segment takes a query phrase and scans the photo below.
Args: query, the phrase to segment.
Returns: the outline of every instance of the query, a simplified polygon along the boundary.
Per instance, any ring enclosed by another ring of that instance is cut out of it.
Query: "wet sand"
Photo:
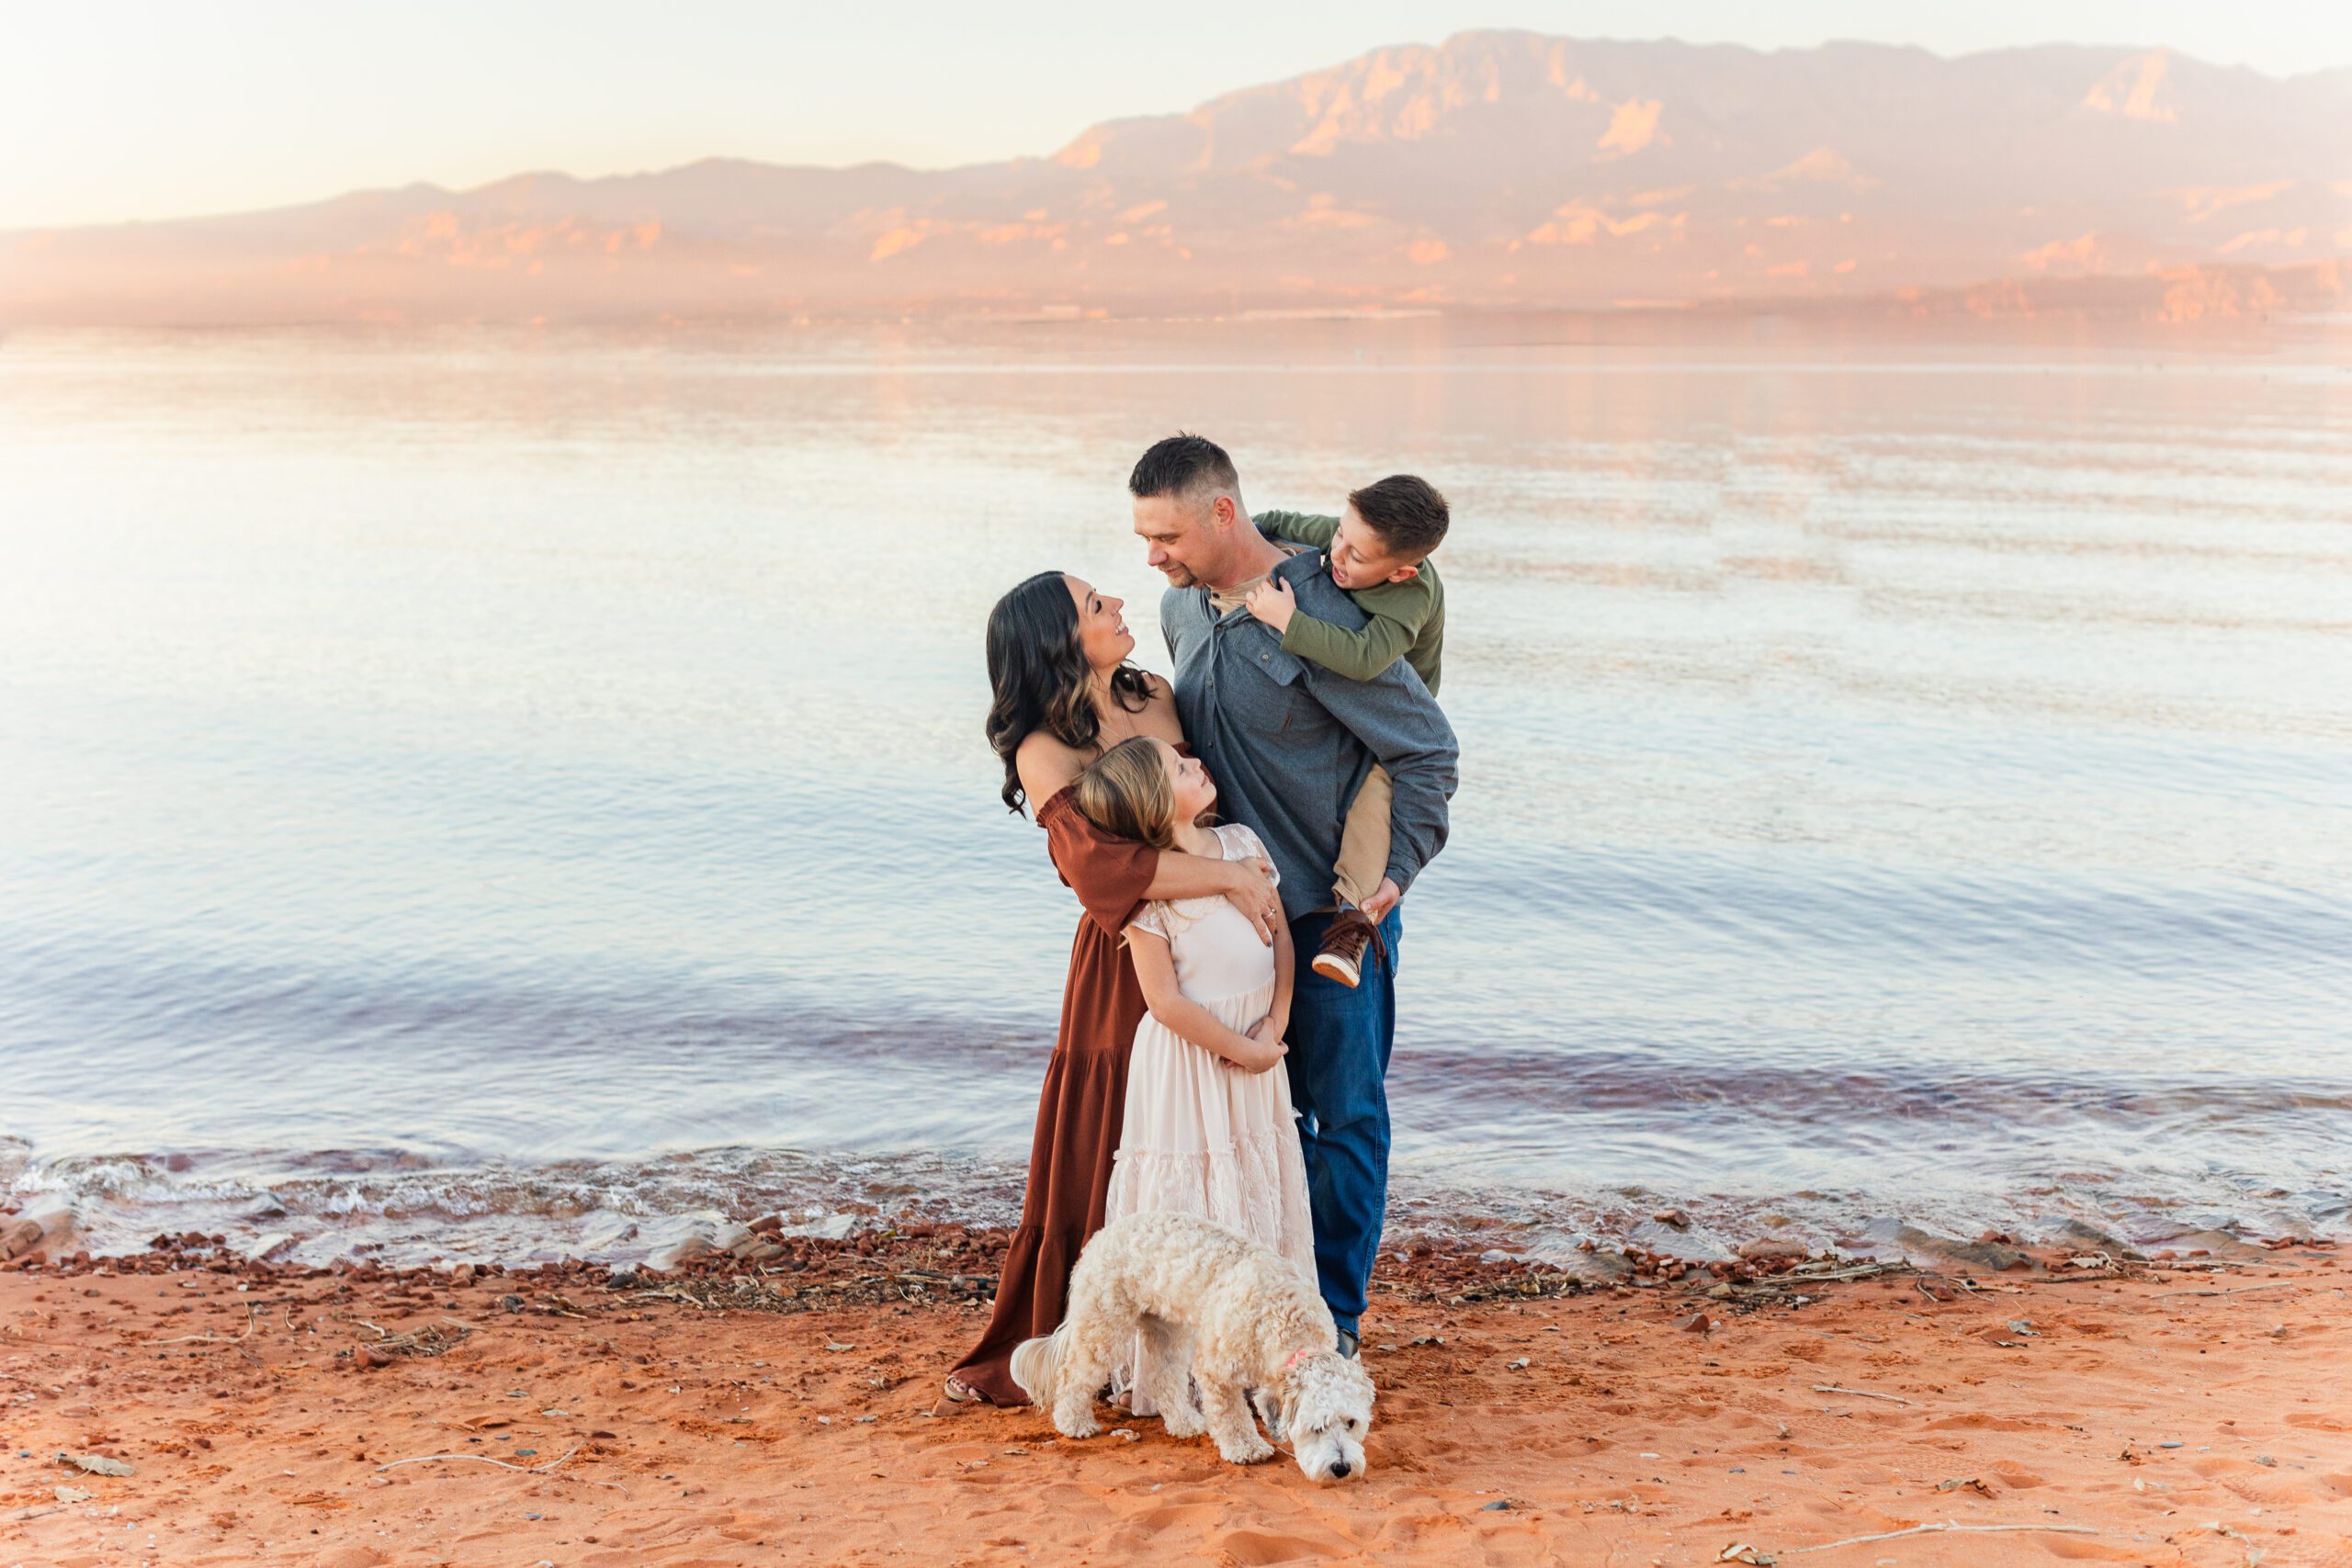
[[[931,1415],[940,1375],[981,1325],[981,1291],[935,1247],[916,1259],[842,1249],[786,1258],[806,1313],[718,1306],[740,1264],[634,1280],[580,1267],[453,1280],[447,1273],[286,1270],[172,1250],[144,1260],[0,1270],[0,1568],[130,1563],[706,1565],[764,1562],[1374,1562],[1623,1564],[1714,1562],[1736,1543],[1785,1564],[2352,1562],[2352,1279],[2331,1252],[2296,1247],[2211,1265],[1883,1275],[1845,1281],[1728,1284],[1707,1274],[1544,1296],[1567,1283],[1435,1258],[1391,1270],[1367,1320],[1366,1360],[1382,1388],[1363,1482],[1317,1487],[1285,1460],[1241,1471],[1142,1420],[1123,1437],[1069,1443],[1031,1410]],[[122,1461],[130,1475],[87,1474],[59,1453]],[[1949,1522],[1969,1533],[1893,1536]]]

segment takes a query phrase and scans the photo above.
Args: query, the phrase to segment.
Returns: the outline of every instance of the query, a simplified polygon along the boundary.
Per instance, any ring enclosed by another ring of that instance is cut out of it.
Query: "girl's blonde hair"
[[[1107,833],[1145,842],[1164,851],[1177,848],[1174,794],[1159,750],[1164,743],[1148,737],[1135,737],[1110,748],[1077,776],[1074,787],[1076,807],[1089,821]]]

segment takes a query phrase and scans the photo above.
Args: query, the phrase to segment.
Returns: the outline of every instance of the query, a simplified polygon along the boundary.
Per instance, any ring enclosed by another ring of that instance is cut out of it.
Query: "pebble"
[[[44,1234],[43,1227],[30,1219],[17,1219],[0,1230],[0,1261],[33,1252]]]

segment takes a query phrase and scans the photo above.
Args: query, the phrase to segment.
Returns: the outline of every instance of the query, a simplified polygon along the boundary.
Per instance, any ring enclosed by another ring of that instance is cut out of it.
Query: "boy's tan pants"
[[[1391,845],[1392,783],[1384,768],[1374,763],[1350,807],[1343,823],[1341,842],[1335,868],[1334,896],[1339,904],[1361,907],[1378,888],[1385,875]]]

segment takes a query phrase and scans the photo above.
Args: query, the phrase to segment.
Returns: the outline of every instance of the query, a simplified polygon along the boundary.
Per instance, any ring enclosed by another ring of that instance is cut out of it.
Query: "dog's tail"
[[[1023,1340],[1012,1352],[1010,1364],[1011,1375],[1035,1405],[1049,1406],[1055,1398],[1055,1388],[1069,1344],[1071,1325],[1066,1320],[1051,1336]]]

